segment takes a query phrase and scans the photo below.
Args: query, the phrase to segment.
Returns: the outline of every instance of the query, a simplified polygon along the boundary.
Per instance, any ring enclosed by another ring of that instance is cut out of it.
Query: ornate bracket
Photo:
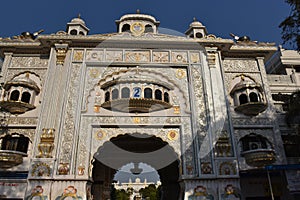
[[[55,44],[56,54],[56,64],[59,65],[64,65],[65,60],[68,49],[68,44]]]
[[[207,55],[207,61],[209,66],[211,67],[215,67],[216,63],[216,59],[217,47],[206,47]]]
[[[43,132],[43,134],[41,136],[40,143],[38,145],[39,155],[37,155],[37,158],[52,158],[52,155],[51,155],[54,148],[54,133],[55,129],[51,128],[49,129],[45,129],[44,127]]]

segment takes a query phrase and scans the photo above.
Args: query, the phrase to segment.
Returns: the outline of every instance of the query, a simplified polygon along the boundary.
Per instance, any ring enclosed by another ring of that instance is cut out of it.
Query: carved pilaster
[[[63,65],[65,61],[66,56],[68,48],[68,44],[55,44],[56,54],[56,64],[59,65]]]
[[[0,83],[1,83],[5,82],[5,78],[7,80],[6,76],[8,69],[9,66],[11,62],[12,56],[14,54],[10,53],[4,53],[5,56],[4,61],[2,65],[1,75],[0,79]]]

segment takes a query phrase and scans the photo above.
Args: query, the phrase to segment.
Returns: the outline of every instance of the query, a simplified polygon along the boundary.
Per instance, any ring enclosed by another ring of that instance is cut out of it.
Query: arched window
[[[79,34],[80,35],[84,35],[84,32],[80,31]]]
[[[6,136],[2,138],[1,149],[2,150],[17,151],[25,153],[27,153],[28,149],[29,142],[29,138],[22,135],[19,135],[17,134],[12,136],[10,135],[6,135]]]
[[[196,38],[202,38],[203,37],[202,33],[198,32],[195,34]]]
[[[105,94],[105,102],[110,101],[110,94],[108,90]]]
[[[153,33],[153,29],[151,25],[147,24],[145,27],[145,33],[149,33],[149,32]]]
[[[73,35],[77,35],[77,30],[74,29],[70,31],[70,34]]]
[[[31,102],[30,101],[31,95],[29,92],[23,92],[22,94],[21,101],[27,103]]]
[[[129,98],[130,96],[130,89],[128,87],[124,87],[123,89],[122,87],[121,94],[121,98]]]
[[[147,98],[152,99],[152,89],[148,88],[147,87],[144,91],[144,98]]]
[[[168,103],[169,103],[169,95],[166,91],[164,94],[164,101]]]
[[[122,32],[130,32],[130,25],[128,24],[124,24],[122,27]]]
[[[240,105],[248,103],[248,99],[246,94],[241,94],[239,97],[239,99]]]
[[[113,89],[112,94],[112,100],[120,98],[119,97],[119,90],[117,89]]]
[[[258,96],[255,92],[251,92],[249,96],[250,100],[250,102],[259,102]]]
[[[265,138],[263,136],[252,133],[246,136],[241,139],[242,151],[246,151],[260,149],[267,149],[268,147],[268,140]]]
[[[162,92],[158,89],[156,90],[155,91],[155,99],[160,100],[162,100]]]
[[[13,90],[15,91],[12,91],[10,98],[10,100],[14,101],[18,101],[19,100],[20,92],[17,90]]]

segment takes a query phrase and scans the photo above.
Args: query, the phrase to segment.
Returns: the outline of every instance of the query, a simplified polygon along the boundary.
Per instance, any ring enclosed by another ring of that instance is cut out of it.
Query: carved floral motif
[[[169,52],[165,51],[166,52],[161,51],[163,52],[153,52],[153,62],[157,62],[162,63],[169,62]]]
[[[43,68],[47,68],[48,66],[48,59],[44,59],[39,57],[12,57],[10,68]]]
[[[101,61],[103,60],[103,56],[104,56],[103,50],[88,50],[86,53],[86,61]]]
[[[79,78],[80,72],[79,67],[80,69],[80,65],[73,65],[73,68],[70,80],[71,80],[69,89],[70,88],[68,96],[69,96],[66,107],[65,120],[63,127],[62,146],[62,151],[60,161],[62,163],[69,163],[71,158],[72,153],[73,135],[74,137],[75,127],[76,110],[78,103],[78,97],[79,95],[78,90],[80,83]]]
[[[36,177],[50,177],[51,171],[51,169],[48,163],[40,162],[33,164],[32,167],[31,176]]]
[[[73,62],[82,62],[83,61],[84,51],[82,50],[75,50],[73,56]]]
[[[245,60],[239,59],[240,60],[235,59],[235,60],[226,59],[223,61],[223,65],[225,72],[259,72],[259,69],[256,60],[252,59],[251,60],[249,59]]]

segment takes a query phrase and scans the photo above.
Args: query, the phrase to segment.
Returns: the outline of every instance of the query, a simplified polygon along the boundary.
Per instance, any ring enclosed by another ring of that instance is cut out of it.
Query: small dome
[[[33,80],[29,78],[29,74],[27,74],[23,77],[19,77],[15,78],[12,80],[7,82],[4,86],[4,87],[7,91],[11,86],[22,86],[30,88],[34,90],[38,93],[40,92],[40,88],[38,86]]]
[[[261,88],[260,84],[255,83],[254,81],[247,80],[243,80],[241,81],[235,85],[233,89],[231,90],[231,94],[235,93],[237,91],[242,90],[246,88],[259,88],[257,89],[261,90]]]
[[[155,79],[152,77],[140,75],[135,74],[133,75],[119,77],[110,81],[109,81],[105,83],[101,86],[102,89],[115,85],[122,83],[145,83],[150,84],[159,85],[165,88],[169,89],[173,89],[173,86],[170,84],[166,82],[164,82],[160,80]]]
[[[190,26],[191,27],[203,27],[203,24],[198,21],[195,21],[191,23]]]
[[[73,18],[71,21],[71,23],[74,23],[79,24],[77,23],[84,25],[85,25],[84,19],[83,21],[81,18],[77,17],[78,18]]]
[[[194,16],[193,21],[190,25],[190,27],[204,27],[202,23],[200,22],[199,22]]]

